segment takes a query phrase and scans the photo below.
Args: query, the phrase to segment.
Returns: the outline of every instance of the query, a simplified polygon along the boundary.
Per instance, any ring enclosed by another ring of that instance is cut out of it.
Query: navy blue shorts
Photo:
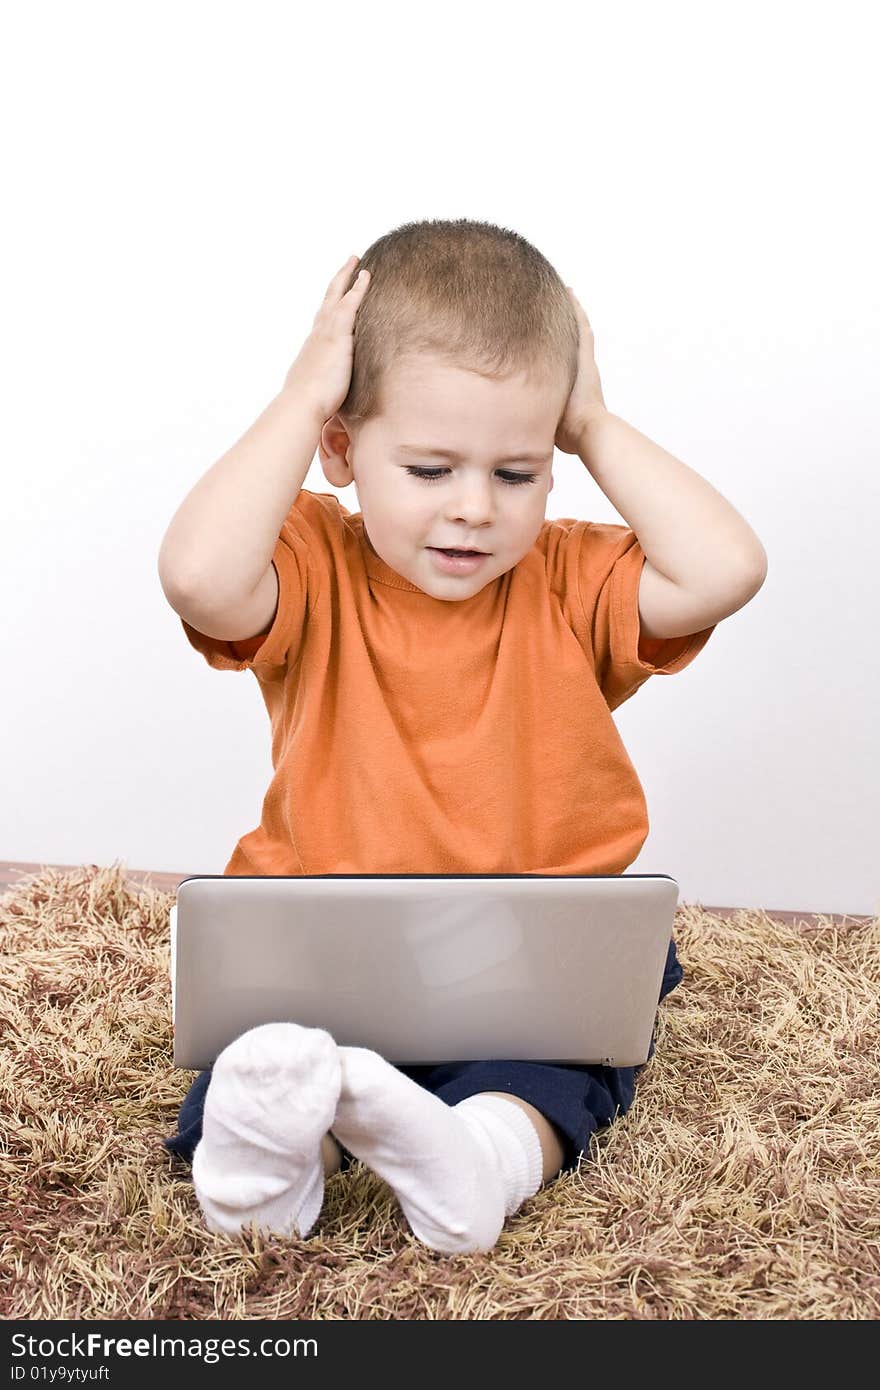
[[[591,1134],[627,1112],[634,1100],[635,1080],[643,1066],[618,1068],[599,1065],[551,1065],[538,1062],[494,1060],[398,1067],[400,1071],[451,1106],[476,1093],[488,1091],[508,1092],[532,1104],[558,1129],[564,1150],[563,1171],[575,1166],[581,1153],[587,1150]],[[178,1116],[178,1133],[162,1141],[166,1149],[191,1163],[194,1150],[201,1137],[204,1102],[211,1076],[210,1068],[199,1074],[183,1101]],[[685,975],[676,953],[675,940],[670,940],[659,1001],[680,983]],[[349,1167],[352,1157],[342,1146],[342,1169]],[[655,1043],[653,1032],[648,1057],[653,1056]]]

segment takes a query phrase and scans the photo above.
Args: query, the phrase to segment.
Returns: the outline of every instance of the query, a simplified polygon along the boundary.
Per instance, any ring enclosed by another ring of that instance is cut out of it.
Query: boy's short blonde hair
[[[522,372],[531,380],[546,381],[555,389],[567,388],[559,406],[561,412],[577,377],[578,322],[564,283],[545,257],[517,232],[484,222],[461,219],[408,222],[374,241],[355,268],[347,290],[361,267],[370,271],[370,283],[354,324],[354,357],[350,390],[339,412],[346,426],[356,426],[382,412],[382,382],[393,363],[411,354],[433,353],[455,365],[494,379]]]

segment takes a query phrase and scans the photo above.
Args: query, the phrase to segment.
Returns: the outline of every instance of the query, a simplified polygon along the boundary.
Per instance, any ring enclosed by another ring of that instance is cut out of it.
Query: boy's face
[[[490,380],[423,353],[398,362],[385,385],[385,411],[349,434],[337,416],[323,426],[320,453],[326,476],[336,487],[355,482],[368,542],[384,562],[430,596],[453,602],[472,596],[518,563],[534,545],[544,519],[546,500],[553,485],[552,464],[555,432],[566,403],[562,392],[518,376],[501,381]],[[437,550],[451,547],[484,551],[485,556],[462,570],[445,565]],[[432,456],[431,449],[453,451],[458,458]]]

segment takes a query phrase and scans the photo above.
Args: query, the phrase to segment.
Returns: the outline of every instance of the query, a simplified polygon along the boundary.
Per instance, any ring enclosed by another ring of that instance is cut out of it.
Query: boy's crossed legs
[[[337,1139],[391,1186],[415,1235],[430,1247],[450,1254],[492,1249],[506,1218],[562,1167],[563,1151],[557,1130],[529,1102],[498,1092],[483,1092],[449,1106],[368,1048],[339,1047],[325,1030],[278,1022],[252,1029],[225,1048],[216,1061],[204,1105],[203,1134],[191,1161],[195,1190],[209,1229],[235,1234],[254,1221],[259,1229],[306,1236],[321,1210],[325,1176],[338,1170],[341,1157]]]

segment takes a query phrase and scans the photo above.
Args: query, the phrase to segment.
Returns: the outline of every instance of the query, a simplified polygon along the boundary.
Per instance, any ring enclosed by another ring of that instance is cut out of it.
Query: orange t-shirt
[[[682,671],[705,645],[715,625],[690,636],[640,643],[638,589],[644,554],[631,528],[568,518],[544,521],[537,541],[517,565],[468,599],[447,602],[427,594],[388,566],[365,538],[362,513],[349,514],[335,496],[302,489],[287,516],[272,555],[280,586],[277,613],[269,634],[234,643],[205,636],[181,619],[187,638],[215,669],[254,671],[271,721],[273,776],[263,802],[261,824],[240,838],[223,874],[268,876],[337,873],[493,873],[620,874],[636,859],[649,831],[645,795],[610,713],[653,675]]]

